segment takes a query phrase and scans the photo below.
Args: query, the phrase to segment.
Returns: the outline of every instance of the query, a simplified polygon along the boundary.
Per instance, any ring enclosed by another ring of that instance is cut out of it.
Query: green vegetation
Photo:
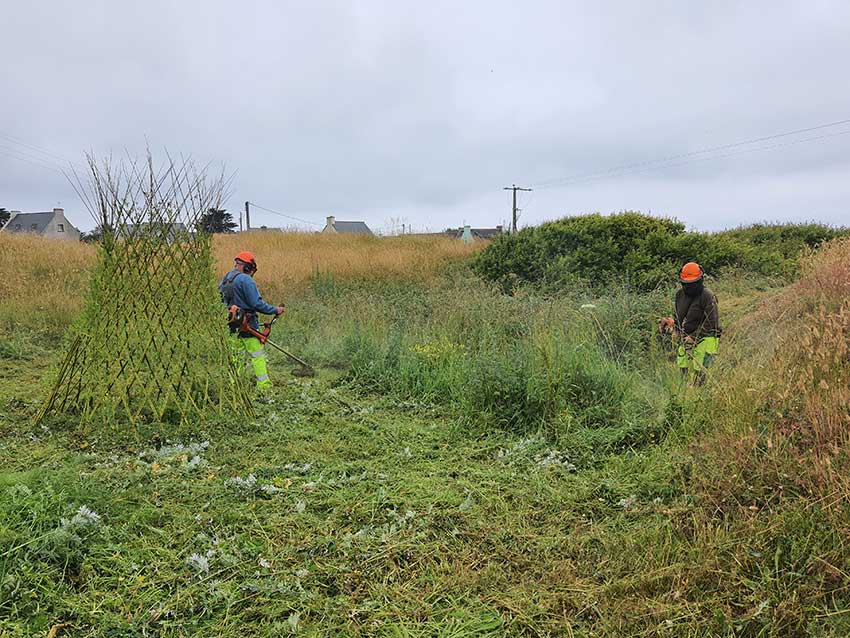
[[[299,329],[288,334],[294,349],[305,352],[312,359],[342,370],[342,381],[350,388],[439,406],[460,421],[485,431],[494,427],[517,434],[542,432],[574,449],[572,462],[656,440],[663,423],[667,392],[658,392],[657,385],[671,383],[643,363],[652,345],[654,318],[670,304],[662,295],[640,296],[623,291],[602,299],[562,296],[556,299],[504,296],[473,280],[462,278],[438,289],[383,288],[377,300],[374,289],[355,287],[328,295],[323,293],[294,309],[292,319]],[[327,278],[322,278],[320,292],[328,289]]]
[[[838,239],[804,261],[795,284],[780,287],[736,269],[713,280],[726,327],[720,357],[704,389],[684,387],[669,360],[668,346],[652,332],[659,314],[668,312],[673,287],[644,293],[610,281],[602,293],[580,284],[548,295],[526,287],[506,296],[457,267],[425,283],[347,278],[318,267],[309,286],[286,300],[290,310],[276,328],[280,342],[322,367],[318,380],[290,379],[285,359],[271,355],[278,390],[250,419],[235,415],[194,427],[177,441],[156,437],[121,445],[82,432],[73,420],[56,420],[44,429],[30,425],[45,390],[40,380],[59,354],[59,336],[71,317],[56,315],[37,339],[36,326],[16,325],[0,343],[0,504],[0,636],[42,635],[58,624],[57,636],[653,636],[842,637],[850,634],[850,487],[850,300],[850,242]]]
[[[608,216],[597,214],[571,217],[524,229],[517,234],[500,236],[475,258],[474,267],[481,276],[509,291],[519,285],[531,283],[551,291],[583,285],[599,290],[619,281],[640,290],[651,290],[659,285],[675,281],[675,274],[686,261],[699,261],[709,274],[719,275],[730,269],[740,269],[748,274],[766,277],[778,277],[787,282],[796,274],[798,257],[804,248],[815,248],[823,242],[850,233],[847,229],[836,229],[818,224],[760,224],[717,233],[686,232],[684,224],[674,220],[655,218],[632,211]]]

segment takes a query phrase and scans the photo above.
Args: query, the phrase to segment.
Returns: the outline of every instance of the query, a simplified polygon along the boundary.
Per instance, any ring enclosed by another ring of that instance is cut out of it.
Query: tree
[[[97,225],[92,231],[81,233],[80,240],[86,243],[99,243],[103,240],[104,230],[105,229],[111,233],[111,227],[108,225],[105,226],[101,225]]]
[[[11,213],[5,208],[0,208],[0,229],[7,223],[11,216]]]
[[[86,232],[81,232],[80,240],[86,243],[99,243],[102,239],[103,234],[101,226],[96,226],[93,230]]]
[[[233,233],[238,225],[233,220],[233,216],[224,209],[210,208],[206,213],[201,216],[196,224],[196,230],[207,234],[222,233]]]

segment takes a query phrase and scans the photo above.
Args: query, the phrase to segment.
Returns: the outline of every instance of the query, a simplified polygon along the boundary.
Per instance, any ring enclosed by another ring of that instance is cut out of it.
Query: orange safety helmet
[[[681,270],[679,279],[681,283],[693,283],[701,280],[704,276],[704,270],[697,262],[687,262]]]
[[[254,254],[248,251],[241,251],[236,255],[234,259],[238,262],[242,262],[246,267],[245,272],[249,274],[257,271],[257,266]]]

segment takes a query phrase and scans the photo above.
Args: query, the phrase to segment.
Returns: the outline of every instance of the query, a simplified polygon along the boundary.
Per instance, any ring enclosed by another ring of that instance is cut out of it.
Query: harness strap
[[[223,281],[223,288],[222,295],[225,305],[229,306],[233,305],[233,284],[235,280],[241,272],[237,271],[229,278],[226,274]]]

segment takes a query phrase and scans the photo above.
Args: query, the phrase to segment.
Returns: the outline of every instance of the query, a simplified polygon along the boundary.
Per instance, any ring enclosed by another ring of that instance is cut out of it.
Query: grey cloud
[[[496,223],[508,215],[508,197],[500,188],[512,182],[532,184],[850,117],[850,85],[842,79],[850,50],[850,5],[841,2],[589,3],[541,2],[395,3],[161,2],[15,4],[5,8],[7,61],[0,69],[0,131],[63,156],[79,158],[84,150],[141,152],[145,143],[224,163],[237,172],[231,209],[246,199],[321,221],[327,213],[363,218],[379,227],[390,217],[404,217],[416,227]],[[699,229],[786,216],[847,224],[848,136],[536,192],[522,215],[525,223],[583,211],[635,208],[676,215]],[[48,208],[60,200],[72,211],[73,193],[58,175],[13,158],[0,137],[0,205],[12,208]],[[286,221],[257,211],[257,222],[275,225]]]

